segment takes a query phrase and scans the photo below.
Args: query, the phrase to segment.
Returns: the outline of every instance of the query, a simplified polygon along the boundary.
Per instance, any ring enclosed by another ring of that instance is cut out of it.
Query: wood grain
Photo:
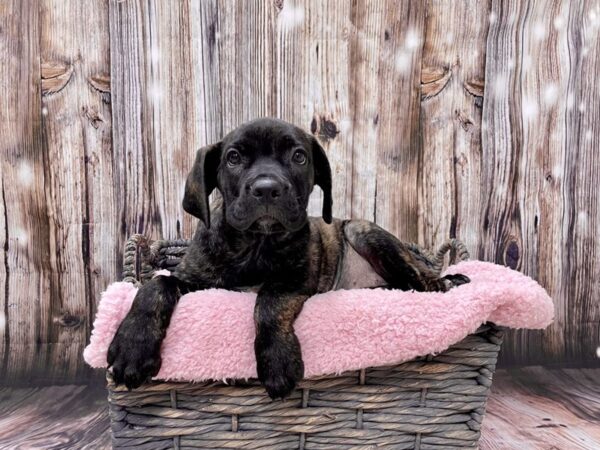
[[[598,230],[599,211],[594,201],[599,167],[591,157],[593,114],[587,90],[598,81],[590,75],[597,68],[598,50],[595,27],[580,27],[592,10],[592,4],[561,2],[492,2],[493,19],[487,41],[486,84],[489,88],[484,98],[482,137],[483,181],[479,257],[515,268],[539,280],[557,302],[555,323],[545,332],[511,331],[506,341],[503,362],[513,364],[553,363],[557,359],[597,364],[596,352],[600,325],[598,307],[589,300],[599,294],[593,281],[600,272],[593,256],[598,252],[598,245],[590,241],[591,226]],[[582,242],[589,242],[584,252]],[[585,46],[587,57],[581,55]]]
[[[420,138],[420,89],[421,55],[425,33],[425,2],[398,1],[387,3],[383,20],[384,34],[384,42],[381,50],[383,59],[379,71],[378,123],[377,158],[377,181],[376,190],[375,221],[380,225],[403,240],[410,241],[418,241],[418,169],[422,148]]]
[[[496,374],[482,427],[480,450],[499,450],[512,449],[535,450],[558,449],[588,450],[600,447],[600,417],[598,413],[600,404],[600,393],[597,382],[598,370],[581,370],[571,369],[551,371],[536,367],[522,370],[500,371]]]
[[[68,449],[97,450],[111,448],[111,438],[109,430],[109,420],[104,388],[96,387],[68,385],[40,388],[0,389],[0,449],[31,448],[42,448],[50,450]]]
[[[471,253],[476,254],[480,224],[478,211],[481,205],[481,116],[484,90],[485,50],[488,28],[489,3],[483,2],[456,1],[450,9],[445,1],[434,0],[427,2],[425,37],[421,67],[421,118],[422,152],[419,174],[419,242],[427,248],[437,248],[450,237],[460,237],[466,244]]]
[[[113,211],[114,199],[111,182],[111,132],[110,109],[106,102],[105,93],[90,85],[89,79],[108,73],[108,42],[88,38],[89,34],[102,36],[108,29],[108,3],[100,1],[85,5],[77,1],[43,0],[40,5],[40,54],[42,63],[42,123],[45,190],[49,213],[48,229],[49,235],[49,291],[40,294],[48,299],[40,305],[42,334],[41,343],[48,346],[45,377],[52,379],[80,377],[89,370],[83,363],[80,357],[90,332],[95,304],[92,299],[100,293],[106,282],[116,275],[117,250],[115,227],[107,220]],[[63,77],[64,81],[56,89],[44,90],[44,67],[59,67],[58,74],[50,73],[55,79]],[[96,283],[92,284],[92,266],[97,264]],[[102,232],[90,236],[90,231],[101,228]],[[95,212],[97,220],[89,216]]]
[[[4,321],[3,334],[2,379],[17,379],[43,368],[49,351],[47,346],[37,345],[37,341],[46,343],[45,334],[49,322],[47,317],[42,317],[38,300],[41,295],[48,295],[51,275],[48,260],[50,249],[50,236],[48,227],[49,213],[46,196],[44,155],[41,146],[42,138],[42,124],[39,10],[38,1],[23,3],[16,0],[2,3],[0,17],[2,34],[0,52],[8,63],[2,65],[0,81],[3,94],[1,98],[0,143],[2,147],[0,162],[4,228],[0,234],[3,243],[2,286],[1,293]],[[48,297],[44,305],[51,304]]]
[[[0,41],[2,97],[0,107],[0,245],[3,250],[0,265],[0,377],[12,383],[36,380],[81,379],[89,376],[80,357],[102,288],[119,275],[121,249],[127,236],[137,232],[169,238],[190,236],[197,220],[184,213],[180,205],[184,180],[197,148],[216,141],[243,121],[262,116],[280,116],[314,133],[323,143],[334,170],[334,212],[337,217],[371,219],[403,238],[432,248],[451,235],[465,240],[474,257],[511,266],[539,280],[556,301],[556,322],[545,332],[510,332],[502,358],[503,364],[600,364],[595,352],[600,342],[600,253],[599,164],[600,8],[597,1],[490,0],[483,2],[402,1],[306,0],[247,1],[219,0],[177,2],[100,0],[86,3],[54,0],[10,1],[0,3]],[[310,214],[321,214],[321,192],[316,188],[309,205]]]

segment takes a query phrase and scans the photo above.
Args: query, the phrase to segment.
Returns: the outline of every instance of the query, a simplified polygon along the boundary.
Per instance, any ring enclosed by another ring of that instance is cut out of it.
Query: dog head
[[[198,150],[193,168],[187,178],[183,203],[184,210],[202,220],[206,227],[210,227],[210,215],[208,197],[216,187],[223,194],[224,216],[228,224],[238,230],[268,233],[280,231],[297,231],[307,222],[306,208],[314,185],[319,185],[323,191],[323,208],[322,215],[325,222],[331,223],[332,217],[331,170],[324,150],[315,138],[294,125],[277,119],[263,118],[246,123],[229,133],[222,141]]]

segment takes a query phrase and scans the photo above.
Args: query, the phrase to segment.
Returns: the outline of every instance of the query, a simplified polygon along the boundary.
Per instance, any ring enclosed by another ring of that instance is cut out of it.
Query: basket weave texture
[[[333,449],[395,449],[450,450],[477,447],[486,403],[502,340],[502,330],[492,324],[487,324],[440,354],[426,356],[394,366],[376,367],[329,376],[303,380],[286,401],[271,401],[257,381],[245,381],[186,383],[149,382],[132,391],[115,386],[108,371],[107,383],[113,447],[119,449]],[[156,269],[173,269],[187,250],[188,241],[180,240],[151,242],[139,234],[127,241],[124,257],[124,280],[138,284],[149,280]],[[460,260],[468,256],[460,242],[452,240],[447,245]],[[414,247],[435,261],[441,271],[440,253],[433,255]]]

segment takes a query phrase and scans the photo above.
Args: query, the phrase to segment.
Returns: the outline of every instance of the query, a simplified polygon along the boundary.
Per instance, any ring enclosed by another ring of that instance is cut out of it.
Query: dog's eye
[[[226,159],[229,166],[235,166],[241,163],[242,160],[241,155],[238,150],[232,149],[227,152]]]
[[[293,154],[292,159],[296,164],[303,165],[307,162],[307,155],[305,151],[300,149],[297,149]]]

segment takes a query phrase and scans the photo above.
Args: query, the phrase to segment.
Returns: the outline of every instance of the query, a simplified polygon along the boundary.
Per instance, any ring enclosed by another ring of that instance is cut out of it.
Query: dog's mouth
[[[233,208],[227,212],[227,221],[235,228],[241,231],[246,231],[254,233],[269,234],[297,231],[303,226],[306,220],[306,214],[287,214],[277,208],[262,207],[250,212],[246,209],[241,209]]]
[[[288,230],[276,217],[267,214],[260,217],[252,223],[248,229],[248,231],[256,233],[266,234],[270,234],[288,231]]]

